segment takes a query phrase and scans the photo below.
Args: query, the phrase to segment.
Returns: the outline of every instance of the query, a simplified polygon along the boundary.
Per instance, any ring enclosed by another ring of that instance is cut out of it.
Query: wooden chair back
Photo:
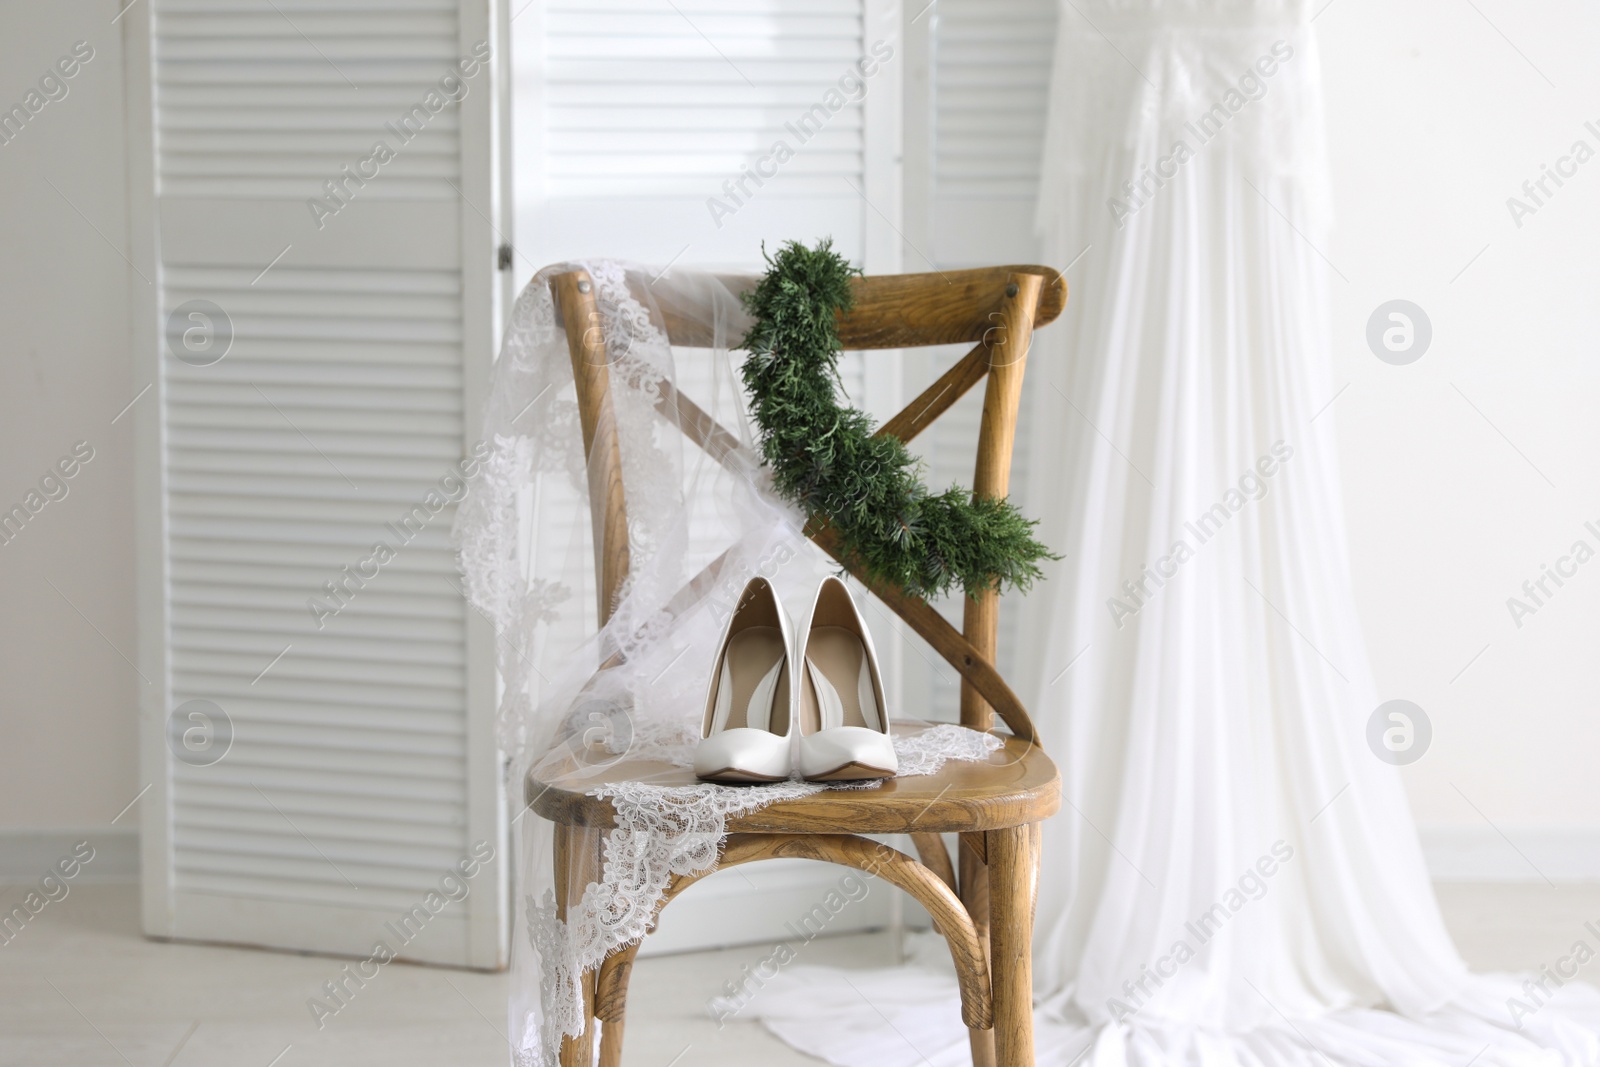
[[[1016,424],[1025,369],[1033,331],[1060,316],[1068,293],[1060,273],[1044,266],[1013,265],[958,271],[856,278],[853,309],[838,320],[844,350],[898,349],[956,343],[972,343],[972,349],[877,432],[910,441],[987,376],[972,489],[977,498],[1008,494]],[[566,334],[572,362],[589,473],[600,620],[605,622],[629,567],[627,511],[617,430],[610,399],[605,341],[591,278],[581,269],[550,277],[557,316]],[[999,597],[995,588],[974,591],[966,599],[962,630],[957,630],[924,600],[870,581],[839,555],[837,543],[825,522],[813,521],[806,532],[916,631],[962,676],[961,723],[988,731],[996,713],[1017,737],[1034,742],[1034,728],[1025,708],[995,669]],[[739,445],[737,436],[664,381],[658,406],[674,417],[689,438],[719,460]],[[710,346],[700,319],[658,300],[671,344],[689,347]],[[685,587],[692,588],[714,572],[719,560]]]

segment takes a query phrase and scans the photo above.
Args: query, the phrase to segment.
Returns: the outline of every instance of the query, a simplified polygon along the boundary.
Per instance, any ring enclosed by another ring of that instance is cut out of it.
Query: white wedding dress
[[[1350,584],[1335,448],[1326,244],[1328,216],[1317,62],[1307,6],[1282,0],[1071,0],[1061,11],[1039,211],[1047,263],[1066,264],[1084,252],[1063,322],[1039,335],[1029,365],[1032,478],[1022,503],[1063,558],[1024,602],[1014,677],[1063,776],[1063,808],[1046,825],[1035,943],[1038,1063],[1057,1067],[1600,1064],[1600,994],[1587,985],[1468,974],[1441,922],[1397,770],[1369,749],[1366,724],[1378,704]],[[884,1067],[970,1063],[950,977],[917,967],[851,974],[795,966],[767,984],[750,1009],[787,1042],[836,1064]]]

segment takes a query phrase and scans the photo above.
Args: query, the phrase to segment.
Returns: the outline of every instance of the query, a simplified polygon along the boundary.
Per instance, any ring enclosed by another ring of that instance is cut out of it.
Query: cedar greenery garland
[[[762,453],[780,493],[835,530],[844,556],[858,563],[869,578],[928,599],[961,587],[970,594],[994,585],[1025,589],[1041,576],[1038,560],[1055,557],[1033,537],[1034,525],[1004,498],[973,499],[970,492],[957,486],[933,496],[919,478],[920,465],[898,438],[877,435],[867,414],[839,404],[835,391],[840,344],[835,313],[852,307],[851,278],[859,273],[823,239],[814,250],[792,240],[766,259],[770,268],[760,283],[741,298],[756,321],[740,345],[751,353],[741,371],[760,433]]]

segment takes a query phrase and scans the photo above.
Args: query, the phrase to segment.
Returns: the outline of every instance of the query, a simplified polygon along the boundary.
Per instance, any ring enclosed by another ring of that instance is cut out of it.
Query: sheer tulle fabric
[[[511,1042],[517,1067],[554,1067],[561,1035],[582,1032],[580,979],[612,950],[644,936],[671,877],[713,869],[730,816],[829,787],[795,780],[759,786],[667,785],[663,777],[691,766],[712,662],[724,624],[750,577],[768,577],[788,606],[807,603],[817,581],[836,568],[802,536],[799,512],[775,496],[754,448],[731,353],[750,325],[736,294],[756,280],[597,262],[550,267],[528,284],[513,312],[486,406],[484,440],[490,449],[484,472],[462,503],[455,528],[469,600],[494,629],[502,692],[497,733],[508,760],[508,793],[520,799],[526,777],[612,799],[618,820],[601,847],[579,846],[564,920],[556,911],[552,824],[516,805]],[[557,321],[548,278],[581,265],[591,276],[605,355],[626,500],[630,567],[607,624],[599,628],[593,549],[605,532],[591,526],[588,473],[564,324]],[[894,740],[902,775],[934,774],[946,760],[986,759],[999,740],[952,725]],[[650,761],[663,772],[606,785],[603,772],[623,757]],[[673,350],[665,334],[666,314],[710,343],[704,349]],[[701,448],[703,415],[722,427],[708,449]],[[697,406],[688,410],[673,402],[681,394]]]
[[[1064,780],[1064,807],[1047,825],[1035,941],[1038,1063],[1060,1067],[1600,1064],[1600,994],[1571,982],[1551,997],[1525,989],[1525,976],[1470,976],[1443,928],[1398,773],[1367,749],[1366,721],[1379,703],[1354,607],[1335,454],[1326,245],[1328,217],[1316,50],[1300,3],[1075,1],[1062,7],[1039,211],[1046,263],[1080,261],[1063,323],[1039,336],[1029,365],[1033,472],[1023,505],[1063,558],[1024,602],[1015,678]],[[769,984],[751,1007],[785,1041],[836,1064],[866,1067],[970,1063],[951,980],[906,968],[848,975],[796,968]]]

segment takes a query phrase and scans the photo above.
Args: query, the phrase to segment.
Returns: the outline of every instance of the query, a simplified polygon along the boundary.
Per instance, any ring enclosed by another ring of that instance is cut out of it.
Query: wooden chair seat
[[[934,775],[888,779],[875,789],[832,789],[796,800],[779,802],[729,820],[729,832],[801,834],[857,833],[871,834],[976,832],[1038,822],[1060,808],[1060,779],[1054,764],[1039,747],[1008,735],[999,735],[1005,743],[985,761],[949,762]],[[531,774],[526,784],[528,805],[539,815],[562,825],[607,828],[615,825],[615,811],[608,799],[588,795],[588,791],[604,783],[643,780],[666,785],[694,785],[693,771],[658,761],[625,757],[594,773],[604,757],[589,757],[582,777],[567,778],[574,765],[548,776],[568,784],[550,784]],[[925,730],[931,723],[896,720],[892,732],[904,737]]]

